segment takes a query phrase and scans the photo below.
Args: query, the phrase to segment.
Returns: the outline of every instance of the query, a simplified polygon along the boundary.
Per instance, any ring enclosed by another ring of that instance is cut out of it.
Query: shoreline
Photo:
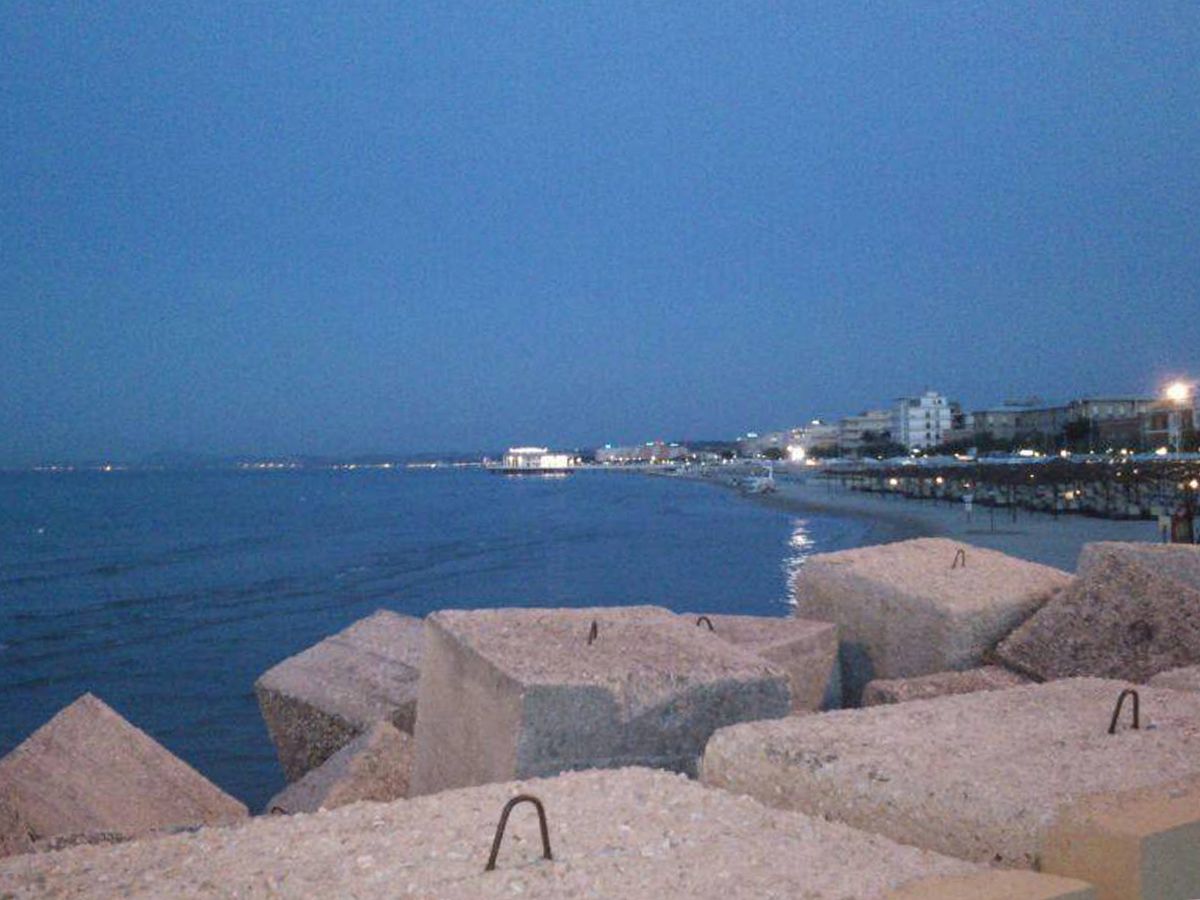
[[[1017,510],[1014,522],[1012,509],[977,507],[969,520],[962,506],[932,499],[920,500],[855,491],[793,471],[781,470],[777,472],[775,493],[742,496],[757,503],[800,516],[821,514],[867,520],[867,533],[860,547],[920,537],[944,537],[990,549],[1073,573],[1083,544],[1098,541],[1158,542],[1159,538],[1156,522],[1141,520],[1111,520],[1064,513],[1056,518],[1050,513]],[[729,473],[681,476],[737,491]]]

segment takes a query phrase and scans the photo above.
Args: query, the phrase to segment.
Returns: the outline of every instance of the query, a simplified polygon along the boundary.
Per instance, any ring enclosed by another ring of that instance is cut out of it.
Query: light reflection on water
[[[791,523],[792,531],[788,541],[788,554],[784,559],[782,564],[784,571],[789,605],[796,607],[798,602],[793,587],[794,579],[815,548],[815,542],[810,533],[810,522],[806,519],[793,519]]]

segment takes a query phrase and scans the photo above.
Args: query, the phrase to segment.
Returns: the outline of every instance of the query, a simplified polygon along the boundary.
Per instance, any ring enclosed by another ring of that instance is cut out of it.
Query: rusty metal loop
[[[695,623],[697,627],[702,624],[706,624],[710,632],[716,631],[712,621],[708,615],[700,615],[697,619]]]
[[[544,859],[553,860],[550,844],[546,815],[542,801],[533,795],[523,794],[515,797],[508,801],[504,807],[496,830],[485,872],[494,870],[510,813],[514,807],[524,802],[531,803],[536,809],[539,821]]]
[[[961,548],[956,550],[954,559],[951,568],[953,570],[959,568],[960,559],[962,568],[966,569],[966,554],[965,549]]]
[[[273,816],[278,815],[288,815],[287,811],[282,807],[278,805],[273,805],[269,810],[268,814]]]
[[[587,640],[587,644],[590,646],[598,637],[598,621],[593,620],[590,627]]]
[[[1136,689],[1129,688],[1122,691],[1117,700],[1108,731],[1109,736],[1115,734],[1124,702],[1127,696],[1132,696],[1132,729],[1140,731],[1140,722],[1139,695]]]

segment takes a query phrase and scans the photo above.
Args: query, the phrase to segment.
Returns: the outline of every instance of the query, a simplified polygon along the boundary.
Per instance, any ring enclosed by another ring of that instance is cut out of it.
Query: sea
[[[86,691],[94,694],[256,812],[285,783],[254,698],[253,682],[271,666],[380,608],[418,616],[443,608],[657,604],[679,611],[781,616],[790,613],[789,576],[813,553],[856,546],[865,536],[859,520],[789,514],[714,485],[678,478],[585,470],[567,478],[501,477],[475,468],[349,470],[36,472],[0,474],[0,755],[5,754],[57,712]]]

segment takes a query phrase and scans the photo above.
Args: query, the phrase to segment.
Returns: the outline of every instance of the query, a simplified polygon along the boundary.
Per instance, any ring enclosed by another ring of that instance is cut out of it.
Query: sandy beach
[[[1092,541],[1158,541],[1157,525],[1152,521],[1122,521],[1063,514],[1056,518],[1051,514],[1018,509],[1014,520],[1012,510],[977,507],[969,519],[961,503],[877,495],[844,489],[835,483],[803,473],[777,474],[775,493],[747,496],[753,500],[800,515],[820,513],[869,519],[868,545],[923,536],[944,536],[1074,572],[1081,546]],[[727,484],[723,478],[706,477],[701,480]]]

